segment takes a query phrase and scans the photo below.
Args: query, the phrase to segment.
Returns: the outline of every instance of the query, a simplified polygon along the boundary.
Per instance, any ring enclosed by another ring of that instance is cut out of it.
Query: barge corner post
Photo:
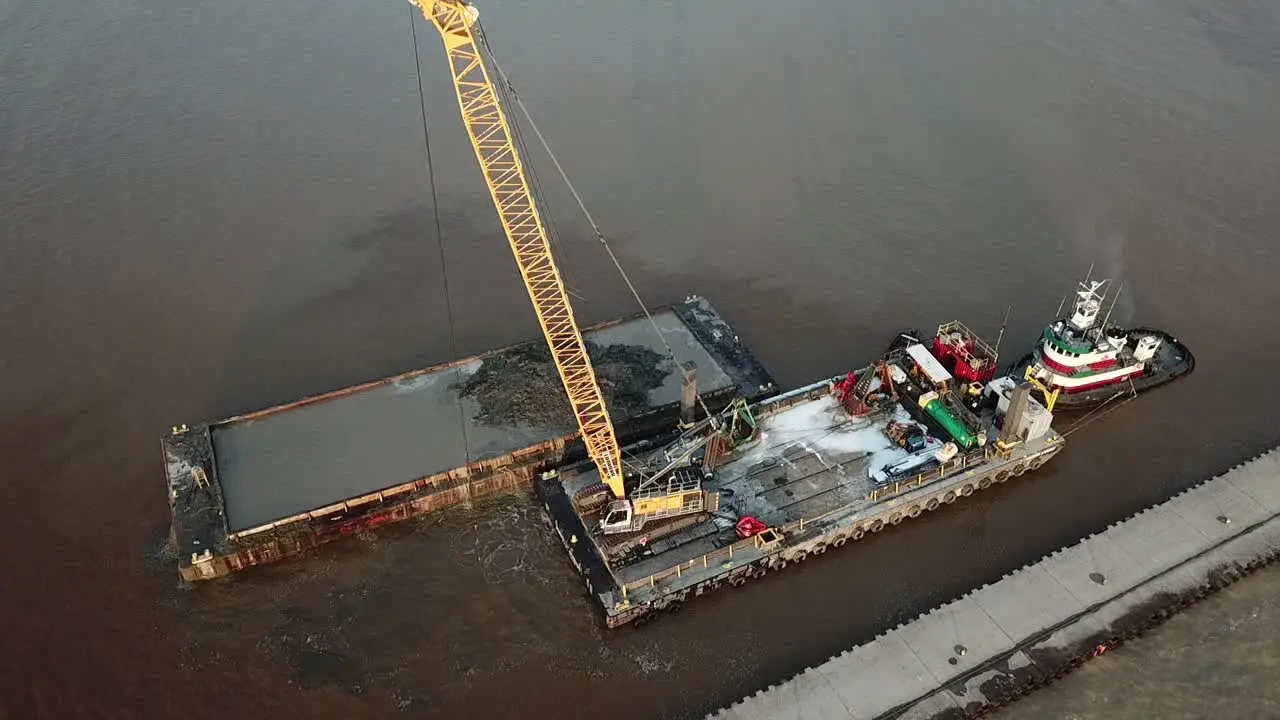
[[[698,396],[697,391],[697,364],[691,360],[681,364],[682,377],[681,382],[680,411],[680,424],[687,426],[692,425],[695,420]]]

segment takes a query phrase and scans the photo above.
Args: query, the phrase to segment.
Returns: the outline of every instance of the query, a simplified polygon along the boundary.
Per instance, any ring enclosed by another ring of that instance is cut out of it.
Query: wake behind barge
[[[598,508],[582,503],[583,492],[599,482],[595,468],[587,462],[541,478],[535,487],[564,545],[611,628],[644,622],[724,585],[735,586],[796,563],[1041,467],[1064,447],[1064,438],[1051,429],[1052,414],[1032,396],[1032,386],[1007,377],[993,378],[995,356],[977,357],[979,348],[990,349],[973,335],[958,355],[949,351],[962,325],[953,322],[941,328],[932,352],[906,333],[877,364],[846,377],[826,380],[760,402],[740,414],[751,427],[748,437],[710,443],[694,464],[714,502],[696,523],[683,518],[646,527],[630,543],[599,532]],[[632,454],[632,463],[662,465],[674,454],[670,447]]]
[[[333,540],[484,496],[526,487],[538,473],[587,457],[566,401],[544,389],[559,383],[544,341],[536,341],[207,424],[175,427],[162,441],[179,574],[188,581],[217,578],[245,568],[291,557]],[[776,392],[773,380],[709,303],[697,296],[652,313],[659,330],[682,364],[692,363],[693,375],[680,373],[647,318],[638,316],[586,328],[583,333],[600,376],[610,382],[610,409],[624,443],[671,434],[696,393],[712,414],[736,399],[755,401]]]

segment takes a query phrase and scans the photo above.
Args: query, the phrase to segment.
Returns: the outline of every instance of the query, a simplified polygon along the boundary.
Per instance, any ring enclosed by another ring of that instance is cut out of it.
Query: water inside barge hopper
[[[544,341],[535,341],[455,362],[401,375],[205,425],[177,428],[163,440],[180,575],[190,580],[218,577],[249,566],[275,561],[344,535],[524,485],[538,472],[586,457],[571,412]],[[672,430],[680,408],[681,374],[647,319],[639,316],[591,327],[584,332],[621,441],[635,442]],[[773,392],[773,381],[706,300],[695,297],[653,313],[655,322],[680,363],[694,362],[699,393],[713,412],[738,395],[757,400]]]

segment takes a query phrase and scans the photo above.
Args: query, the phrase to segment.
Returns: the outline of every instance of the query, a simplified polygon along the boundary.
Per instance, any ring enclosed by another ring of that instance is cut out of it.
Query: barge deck
[[[249,566],[278,560],[340,537],[482,496],[524,486],[539,472],[586,457],[545,344],[540,340],[207,424],[177,427],[162,440],[180,575],[189,580],[215,578]],[[712,413],[739,397],[754,401],[774,392],[773,381],[706,299],[693,297],[652,313],[662,339],[643,315],[595,326],[584,331],[599,376],[611,381],[608,400],[621,441],[633,443],[675,431],[680,406],[683,375],[667,353],[662,340],[673,349],[678,363],[694,363],[698,393]]]
[[[560,537],[611,628],[647,622],[661,612],[678,609],[685,601],[726,585],[735,586],[922,514],[1038,468],[1064,448],[1064,439],[1049,427],[1048,412],[1031,397],[1029,385],[1015,389],[1012,380],[994,381],[989,391],[1011,394],[1025,404],[1022,417],[1035,416],[1039,429],[1012,445],[1000,444],[997,417],[985,417],[987,442],[924,471],[892,482],[874,483],[868,472],[905,459],[909,452],[896,445],[885,431],[891,423],[908,423],[921,420],[900,403],[888,403],[872,413],[855,417],[835,396],[836,378],[762,401],[752,408],[759,428],[758,439],[726,456],[714,469],[707,488],[721,493],[721,507],[712,519],[650,543],[642,555],[619,558],[609,554],[591,516],[578,511],[571,500],[579,490],[598,482],[594,466],[584,463],[538,481],[538,491]],[[751,516],[769,529],[743,539],[736,530],[738,519]]]

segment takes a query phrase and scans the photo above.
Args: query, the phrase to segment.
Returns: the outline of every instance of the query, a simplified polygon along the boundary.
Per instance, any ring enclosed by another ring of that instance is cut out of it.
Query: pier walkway
[[[925,720],[976,717],[1064,672],[1280,555],[1280,452],[1277,448],[1185,492],[931,612],[710,716],[716,720],[774,720],[807,718]]]

